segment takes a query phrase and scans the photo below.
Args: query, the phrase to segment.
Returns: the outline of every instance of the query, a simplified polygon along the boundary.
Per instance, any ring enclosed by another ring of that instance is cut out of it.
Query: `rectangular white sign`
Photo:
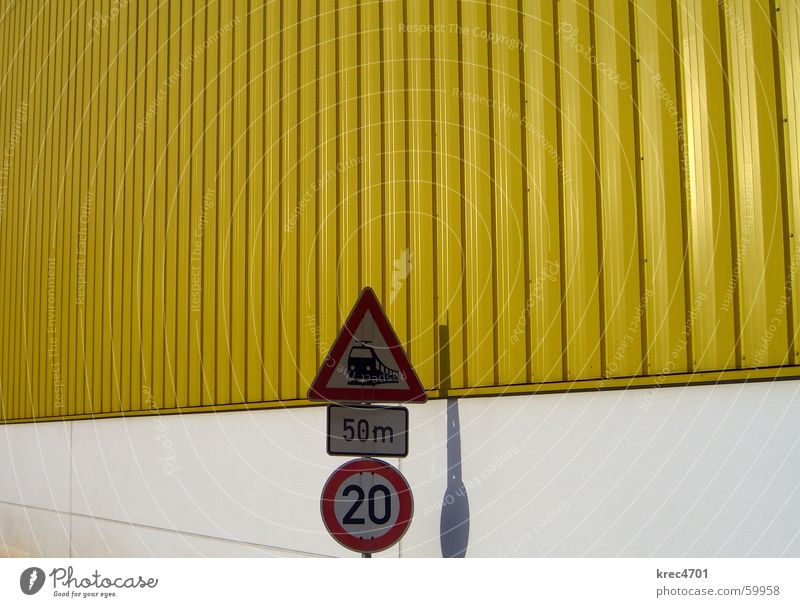
[[[355,405],[329,405],[327,412],[327,450],[330,455],[349,455],[372,456],[405,457],[408,453],[408,410],[404,407],[394,407]]]

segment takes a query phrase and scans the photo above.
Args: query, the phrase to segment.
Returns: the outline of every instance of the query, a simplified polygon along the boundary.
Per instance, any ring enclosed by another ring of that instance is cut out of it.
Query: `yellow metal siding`
[[[19,0],[4,4],[0,17],[0,404],[4,421],[304,404],[308,385],[362,286],[374,287],[424,384],[435,395],[495,394],[800,376],[800,245],[800,5],[792,0],[527,0],[457,1],[386,0],[129,2]]]

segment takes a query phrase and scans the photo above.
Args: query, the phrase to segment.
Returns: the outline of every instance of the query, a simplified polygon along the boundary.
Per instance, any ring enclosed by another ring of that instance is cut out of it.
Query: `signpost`
[[[397,469],[383,461],[369,458],[360,458],[348,462],[336,469],[324,485],[321,501],[321,511],[324,524],[336,541],[348,548],[366,555],[387,549],[399,541],[407,530],[413,514],[413,498],[407,481]]]
[[[363,290],[320,368],[308,392],[308,399],[330,402],[327,413],[327,450],[330,455],[358,455],[363,457],[348,462],[336,469],[326,482],[321,496],[321,511],[324,524],[336,541],[366,557],[390,547],[400,540],[410,524],[413,512],[413,498],[408,483],[399,470],[387,463],[368,456],[405,457],[408,453],[408,409],[404,407],[376,406],[367,403],[426,402],[427,396],[374,292],[368,287]]]

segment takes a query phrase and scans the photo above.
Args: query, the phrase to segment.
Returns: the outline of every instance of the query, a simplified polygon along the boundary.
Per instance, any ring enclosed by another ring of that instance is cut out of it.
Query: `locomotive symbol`
[[[347,384],[352,385],[373,385],[391,383],[399,383],[401,373],[388,367],[380,360],[370,342],[360,342],[352,347],[348,355]]]

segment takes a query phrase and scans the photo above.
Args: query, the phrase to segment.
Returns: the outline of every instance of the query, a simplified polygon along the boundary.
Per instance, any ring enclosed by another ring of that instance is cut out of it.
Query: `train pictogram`
[[[348,385],[371,385],[399,383],[401,377],[399,371],[390,368],[381,361],[370,342],[360,341],[352,346],[348,355],[347,381]]]

